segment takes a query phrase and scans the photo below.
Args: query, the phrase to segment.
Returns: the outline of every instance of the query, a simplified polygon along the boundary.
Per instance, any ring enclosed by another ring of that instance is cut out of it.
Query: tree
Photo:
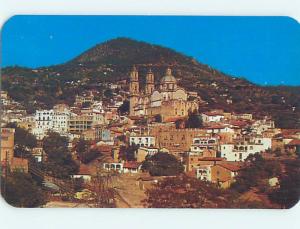
[[[5,126],[8,128],[14,128],[15,130],[15,137],[14,142],[15,140],[15,145],[21,146],[23,147],[32,149],[32,148],[36,147],[37,143],[37,141],[34,135],[30,133],[25,129],[18,127],[16,123],[9,123]]]
[[[186,122],[186,127],[189,128],[199,128],[203,126],[202,121],[202,119],[200,115],[196,112],[193,112],[189,113],[189,114],[188,118]]]
[[[286,174],[281,175],[279,181],[279,183],[280,187],[269,194],[270,199],[274,202],[281,205],[282,208],[290,208],[294,206],[299,200],[300,194],[300,169],[299,167],[300,159],[292,161],[287,161],[286,164],[286,170],[287,168]]]
[[[88,151],[82,155],[81,160],[82,163],[87,164],[94,160],[100,156],[102,155],[99,151],[95,149],[92,149]]]
[[[48,173],[53,176],[59,178],[69,178],[70,175],[75,174],[78,172],[79,167],[73,159],[69,151],[67,146],[68,144],[67,138],[59,135],[60,134],[52,132],[47,135],[49,136],[45,138],[43,142],[43,148],[46,154],[47,158],[46,162],[45,163],[45,168]]]
[[[122,105],[118,108],[119,113],[122,115],[130,113],[129,112],[129,104],[130,104],[128,100],[124,100]]]
[[[247,165],[247,167],[243,168],[238,174],[236,178],[236,182],[231,185],[231,189],[232,189],[240,193],[243,193],[247,191],[252,187],[259,187],[264,179],[268,179],[272,177],[277,176],[279,175],[281,171],[281,167],[279,162],[275,161],[268,161],[263,158],[260,154],[257,153],[253,155],[252,154],[248,156],[248,157],[245,161]]]
[[[154,116],[155,122],[161,123],[162,121],[162,116],[159,114],[158,114]]]
[[[7,203],[15,207],[25,207],[29,208],[38,207],[43,205],[47,202],[45,192],[44,194],[42,190],[36,183],[29,174],[20,172],[14,172],[8,175],[6,179],[3,178],[1,181],[1,188],[3,196]]]
[[[171,177],[165,178],[152,188],[146,191],[147,199],[143,201],[147,207],[154,208],[221,208],[228,207],[227,201],[228,202],[227,198],[224,198],[223,191],[219,189],[211,184],[197,179],[181,175],[182,176]]]
[[[104,96],[107,98],[112,98],[113,96],[113,91],[110,89],[106,89],[104,92]]]
[[[147,157],[142,166],[142,169],[145,170],[149,171],[150,175],[153,176],[174,176],[179,174],[183,172],[184,169],[182,165],[176,158],[176,157],[170,154],[160,152],[150,157]]]
[[[85,153],[87,153],[89,149],[89,145],[88,141],[87,141],[82,138],[80,138],[78,142],[76,144],[75,149],[78,156],[80,160],[81,160],[81,159]]]
[[[124,160],[131,161],[132,161],[136,160],[135,155],[136,152],[139,147],[137,145],[133,144],[127,147],[125,146],[121,146],[120,149],[120,158]]]

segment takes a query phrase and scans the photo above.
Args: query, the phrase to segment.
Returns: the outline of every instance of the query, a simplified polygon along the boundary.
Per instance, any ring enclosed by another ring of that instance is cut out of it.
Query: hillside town
[[[180,201],[163,205],[163,202],[157,203],[152,198],[163,199],[166,194],[159,195],[161,187],[169,185],[179,199],[193,189],[189,186],[195,183],[221,192],[220,196],[227,190],[239,190],[238,185],[258,181],[240,192],[239,199],[243,203],[247,202],[258,204],[252,207],[283,208],[290,207],[274,200],[274,194],[282,188],[282,179],[288,175],[289,167],[286,162],[297,161],[300,153],[300,129],[283,129],[277,127],[271,117],[257,117],[250,113],[241,113],[229,112],[224,109],[201,110],[206,101],[196,93],[179,86],[180,78],[173,74],[171,67],[166,67],[165,75],[157,79],[150,67],[146,75],[139,74],[138,66],[133,66],[127,80],[103,84],[106,89],[102,91],[88,90],[75,96],[73,106],[63,103],[55,104],[52,109],[38,109],[30,115],[21,104],[13,100],[6,91],[1,91],[2,114],[1,119],[1,175],[5,180],[2,190],[4,197],[9,191],[9,179],[19,173],[30,175],[37,187],[38,191],[43,193],[43,201],[38,205],[45,207],[183,207],[238,207],[242,205],[219,205],[219,201],[209,197],[202,203],[189,203],[187,199]],[[247,169],[255,168],[259,160],[273,165],[268,174],[264,176],[245,178]],[[176,179],[181,179],[189,185],[176,188]]]

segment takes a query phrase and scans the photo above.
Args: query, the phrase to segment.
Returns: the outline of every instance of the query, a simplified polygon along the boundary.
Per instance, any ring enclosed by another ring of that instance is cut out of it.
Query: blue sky
[[[2,46],[2,67],[16,65],[34,68],[38,67],[64,63],[97,44],[116,37],[127,37],[168,47],[193,57],[201,62],[233,76],[244,77],[253,82],[264,85],[276,85],[280,84],[293,85],[300,85],[300,25],[292,19],[287,17],[206,17],[168,16],[44,16],[15,16],[8,20],[1,30]]]

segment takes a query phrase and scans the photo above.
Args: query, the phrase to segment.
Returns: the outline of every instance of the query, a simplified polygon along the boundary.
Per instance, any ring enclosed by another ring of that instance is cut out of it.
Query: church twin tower
[[[139,79],[138,72],[136,66],[133,66],[133,68],[130,74],[130,85],[129,89],[130,93],[130,115],[134,115],[134,108],[138,103],[139,97],[142,96],[142,91],[140,91],[139,83]],[[150,96],[153,92],[155,90],[154,75],[150,68],[146,75],[146,80],[145,93],[144,95]]]

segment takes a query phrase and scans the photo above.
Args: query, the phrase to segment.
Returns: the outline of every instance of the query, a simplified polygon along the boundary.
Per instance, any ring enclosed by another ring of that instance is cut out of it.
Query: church
[[[139,74],[137,69],[135,65],[130,73],[130,87],[129,85],[130,95],[129,99],[130,101],[130,116],[140,116],[153,117],[157,115],[160,115],[163,121],[173,118],[183,117],[187,116],[189,112],[198,111],[198,105],[197,101],[188,101],[188,93],[182,88],[177,85],[177,80],[172,74],[171,68],[167,68],[165,75],[160,79],[159,85],[155,86],[154,74],[150,68],[146,75],[146,84],[144,90],[140,88],[139,81]]]

